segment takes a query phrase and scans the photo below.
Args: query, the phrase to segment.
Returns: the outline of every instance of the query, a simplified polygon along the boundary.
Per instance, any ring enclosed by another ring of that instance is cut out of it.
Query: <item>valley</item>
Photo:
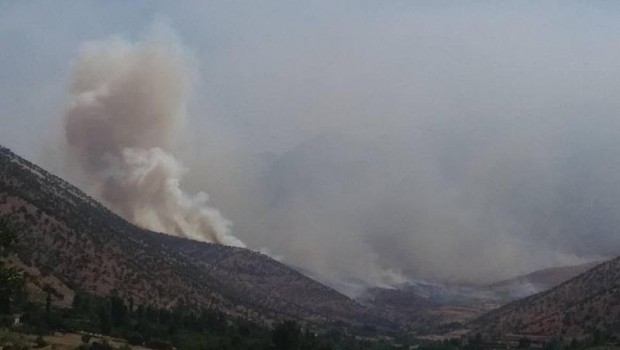
[[[2,219],[8,220],[17,234],[16,254],[6,262],[24,272],[28,299],[44,305],[46,296],[55,308],[74,310],[77,296],[98,299],[113,296],[123,304],[132,303],[127,312],[134,313],[135,304],[170,310],[186,309],[206,310],[267,327],[292,319],[304,329],[321,332],[336,328],[345,334],[373,337],[383,335],[396,340],[401,333],[415,334],[424,341],[440,341],[457,338],[468,339],[466,334],[484,334],[485,339],[512,339],[521,334],[549,339],[561,333],[563,337],[583,337],[603,328],[607,337],[612,337],[620,319],[618,285],[620,280],[618,259],[598,265],[592,264],[546,270],[489,285],[475,286],[448,285],[419,281],[392,288],[370,288],[353,300],[262,254],[245,249],[195,241],[144,230],[126,222],[74,187],[2,147],[0,154],[0,211]]]

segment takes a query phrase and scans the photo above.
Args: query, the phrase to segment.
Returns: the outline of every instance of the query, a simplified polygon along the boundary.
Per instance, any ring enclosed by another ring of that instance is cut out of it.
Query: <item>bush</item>
[[[14,321],[12,316],[8,315],[0,315],[0,327],[5,327],[7,328],[12,326]]]
[[[272,334],[272,341],[276,349],[298,349],[301,344],[301,331],[299,327],[296,322],[292,321],[286,321],[279,324],[273,329]]]
[[[134,345],[134,346],[138,345],[142,345],[144,342],[144,338],[141,334],[134,332],[125,335],[125,338],[130,345]]]
[[[94,341],[96,342],[93,342],[90,348],[92,349],[90,350],[113,350],[114,348],[109,344],[107,340],[106,341],[105,339],[100,342]]]
[[[85,334],[81,336],[81,340],[84,344],[88,344],[90,342],[91,336],[87,334]]]
[[[521,349],[526,349],[530,347],[531,345],[531,341],[526,337],[522,337],[524,338],[519,339],[518,348]]]
[[[145,345],[150,348],[158,350],[167,350],[172,348],[172,345],[167,341],[157,338],[152,338],[147,341]]]
[[[40,334],[36,339],[35,341],[36,345],[35,348],[41,348],[47,346],[48,344],[43,338]]]

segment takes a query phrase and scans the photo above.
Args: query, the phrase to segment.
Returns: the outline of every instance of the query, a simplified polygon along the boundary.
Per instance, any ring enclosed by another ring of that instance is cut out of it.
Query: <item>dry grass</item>
[[[81,339],[82,335],[77,333],[56,333],[53,335],[44,337],[44,340],[50,344],[42,349],[58,349],[56,350],[74,349],[83,343]],[[125,341],[120,339],[104,336],[91,336],[90,343],[95,341],[99,342],[106,341],[115,348],[119,348],[124,345],[128,345]],[[131,348],[135,350],[147,350],[149,349],[144,347],[138,346],[132,346]]]
[[[57,332],[52,335],[44,336],[43,339],[48,345],[38,348],[42,350],[70,350],[75,349],[82,344],[82,334],[74,333],[59,333]],[[37,336],[28,334],[17,333],[9,330],[0,330],[0,349],[7,345],[13,345],[22,348],[26,347],[35,349]],[[106,341],[116,349],[128,344],[123,340],[105,336],[101,336],[91,335],[90,342],[99,342]],[[132,346],[131,348],[135,350],[149,350],[149,348],[138,346]]]

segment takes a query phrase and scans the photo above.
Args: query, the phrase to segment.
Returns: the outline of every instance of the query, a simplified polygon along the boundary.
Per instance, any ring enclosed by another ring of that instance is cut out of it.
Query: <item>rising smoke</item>
[[[196,216],[205,203],[154,200],[179,197],[177,179],[189,194],[208,188],[209,197],[235,224],[235,235],[251,248],[262,248],[332,284],[360,281],[371,285],[400,283],[399,276],[446,281],[490,282],[548,267],[572,264],[620,255],[620,143],[620,67],[617,63],[618,7],[610,2],[573,2],[559,6],[552,2],[490,2],[471,4],[441,2],[358,2],[320,1],[287,6],[280,2],[220,2],[154,3],[149,12],[168,18],[193,51],[192,95],[185,121],[182,111],[188,83],[178,51],[169,45],[131,44],[118,40],[86,45],[75,62],[68,121],[71,153],[86,175],[84,182],[58,155],[45,153],[37,159],[49,170],[73,181],[127,218],[169,233],[181,225],[167,211],[182,203]],[[83,41],[119,33],[132,37],[150,22],[143,5],[80,2],[80,7],[49,3],[14,2],[0,10],[0,41],[5,54],[0,65],[0,142],[32,160],[58,136],[45,134],[56,127],[64,93],[58,91],[68,75],[68,62]],[[155,180],[173,184],[165,192],[137,190]],[[171,154],[192,170],[186,173]],[[182,140],[174,137],[186,122]]]
[[[175,136],[184,116],[183,111],[188,82],[186,71],[178,49],[172,44],[153,41],[133,45],[118,38],[106,41],[87,43],[81,50],[74,64],[69,105],[66,115],[66,137],[71,151],[77,158],[88,180],[95,188],[96,194],[114,210],[128,220],[148,229],[199,240],[237,246],[245,245],[231,234],[229,221],[208,204],[208,197],[203,191],[192,196],[183,192],[180,187],[180,180],[186,171],[170,152]]]

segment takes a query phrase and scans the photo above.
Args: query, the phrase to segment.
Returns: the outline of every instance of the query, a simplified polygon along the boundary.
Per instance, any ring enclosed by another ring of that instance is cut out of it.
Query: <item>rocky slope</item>
[[[614,259],[601,264],[549,290],[512,303],[483,315],[472,323],[473,331],[496,337],[511,333],[549,336],[560,335],[576,336],[588,334],[592,334],[595,330],[620,334],[620,257]]]
[[[435,333],[442,333],[447,329],[457,328],[485,313],[498,307],[496,302],[488,300],[486,296],[476,296],[476,300],[471,298],[471,291],[460,287],[458,290],[440,291],[438,295],[430,297],[426,295],[422,295],[414,288],[409,285],[395,289],[377,288],[370,289],[358,299],[363,304],[376,309],[389,311],[392,318],[404,324],[414,324],[419,331]]]
[[[521,276],[509,279],[492,284],[485,287],[496,299],[502,303],[506,303],[548,290],[598,265],[601,262],[593,262],[578,265],[550,268],[537,271]]]
[[[420,281],[412,281],[394,288],[383,288],[377,287],[368,289],[356,299],[362,303],[383,310],[389,310],[405,323],[423,320],[427,324],[439,325],[456,322],[465,322],[470,321],[488,311],[513,301],[547,290],[564,282],[597,265],[597,262],[578,265],[545,269],[488,285],[453,285]]]
[[[179,304],[216,308],[226,313],[266,322],[284,318],[291,318],[314,323],[360,326],[368,324],[387,328],[393,325],[369,309],[327,287],[264,255],[249,250],[193,241],[141,229],[120,218],[70,184],[12,153],[8,149],[0,147],[0,216],[8,218],[14,225],[19,235],[18,259],[26,266],[35,268],[43,274],[53,276],[73,290],[79,290],[100,295],[115,293],[125,298],[132,298],[135,304],[146,303],[168,306]]]

